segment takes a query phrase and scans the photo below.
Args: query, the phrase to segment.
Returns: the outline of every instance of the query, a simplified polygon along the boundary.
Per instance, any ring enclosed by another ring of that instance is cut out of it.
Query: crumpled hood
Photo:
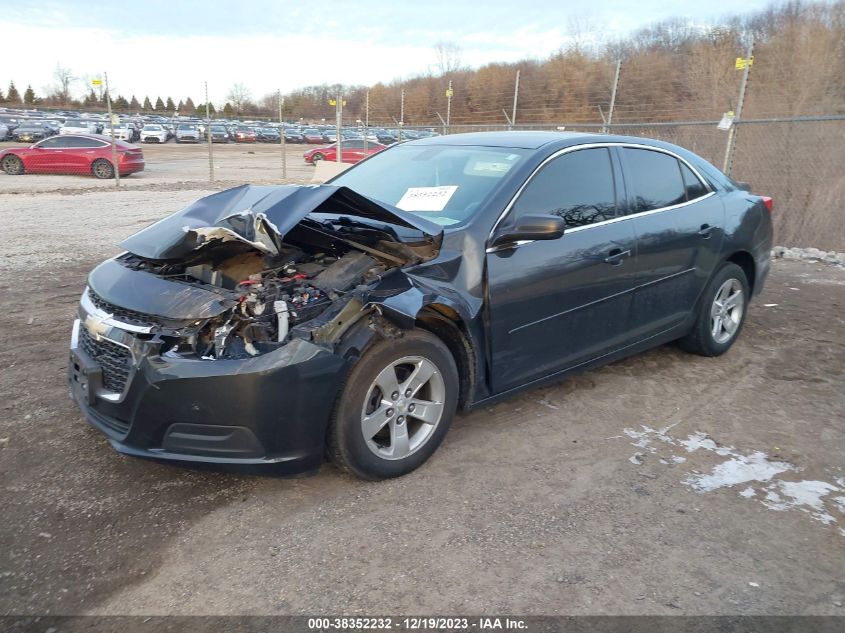
[[[310,213],[321,212],[355,216],[398,225],[423,232],[428,239],[439,244],[443,227],[419,217],[391,206],[378,203],[347,188],[328,185],[292,185],[270,186],[244,185],[205,197],[176,213],[142,230],[123,241],[121,247],[137,256],[154,260],[174,260],[182,258],[213,241],[242,241],[270,255],[278,254],[281,241],[290,230]]]

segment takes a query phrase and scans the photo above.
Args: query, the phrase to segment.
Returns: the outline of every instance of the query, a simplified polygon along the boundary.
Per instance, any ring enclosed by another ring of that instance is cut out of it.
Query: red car
[[[26,173],[80,174],[90,174],[102,179],[114,178],[114,172],[111,139],[98,135],[62,135],[48,138],[25,148],[11,148],[0,151],[0,168],[10,175],[18,175]],[[121,141],[116,141],[117,159],[121,176],[145,170],[145,163],[142,150],[134,145]]]
[[[257,139],[256,131],[252,128],[244,126],[240,126],[235,129],[234,137],[235,143],[255,143]]]
[[[387,146],[371,142],[366,142],[366,151],[365,149],[365,140],[347,140],[342,143],[342,154],[341,158],[343,163],[356,163],[371,155],[383,150]],[[329,146],[315,148],[307,151],[303,155],[306,163],[313,164],[321,160],[336,161],[337,157],[337,144],[333,144]]]

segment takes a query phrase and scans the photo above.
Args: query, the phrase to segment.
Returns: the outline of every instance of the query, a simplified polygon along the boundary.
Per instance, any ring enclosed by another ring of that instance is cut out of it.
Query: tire
[[[5,172],[10,175],[22,175],[25,170],[24,165],[21,159],[15,155],[11,154],[4,156],[0,165]]]
[[[114,169],[112,163],[104,159],[97,159],[92,164],[91,171],[94,176],[99,179],[109,179],[114,178]]]
[[[398,339],[378,341],[364,354],[350,372],[333,412],[327,435],[327,454],[336,466],[365,480],[377,480],[402,476],[418,468],[433,454],[447,433],[455,413],[458,398],[457,387],[459,381],[455,361],[445,344],[431,333],[414,329]],[[429,377],[422,384],[418,384],[420,372]]]
[[[326,157],[322,154],[318,152],[313,155],[311,160],[312,164],[316,164],[317,161],[324,160],[325,158]]]
[[[695,324],[689,334],[678,341],[680,347],[685,351],[707,357],[721,356],[736,342],[744,324],[750,295],[748,281],[742,268],[727,261],[717,271],[710,281],[702,296]]]

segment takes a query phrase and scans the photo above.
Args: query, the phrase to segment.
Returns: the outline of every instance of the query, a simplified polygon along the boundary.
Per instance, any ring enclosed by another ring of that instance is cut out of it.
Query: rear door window
[[[551,160],[532,178],[519,196],[513,208],[514,217],[530,214],[543,214],[558,215],[564,219],[568,227],[584,226],[616,217],[616,192],[609,150],[605,147],[573,151]]]
[[[634,213],[658,209],[687,202],[687,192],[680,168],[679,161],[671,155],[658,151],[630,148],[622,148],[625,161],[626,183],[632,196]]]
[[[708,189],[686,164],[680,161],[681,170],[688,200],[692,201],[709,193]]]

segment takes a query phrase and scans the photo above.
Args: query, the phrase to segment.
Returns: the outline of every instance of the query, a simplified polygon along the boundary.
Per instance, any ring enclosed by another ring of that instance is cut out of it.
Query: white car
[[[131,142],[133,135],[133,130],[127,122],[122,122],[114,125],[114,138],[117,140],[121,140]],[[102,134],[110,137],[112,133],[112,127],[106,122],[103,129]]]
[[[97,133],[97,127],[95,122],[86,120],[79,120],[67,119],[60,128],[59,133],[61,135],[74,134],[93,134]]]
[[[161,143],[167,142],[168,138],[168,131],[164,126],[156,124],[145,124],[141,133],[141,140],[146,143],[154,142]]]
[[[8,126],[4,123],[0,123],[0,141],[4,141],[9,139],[10,135]]]

